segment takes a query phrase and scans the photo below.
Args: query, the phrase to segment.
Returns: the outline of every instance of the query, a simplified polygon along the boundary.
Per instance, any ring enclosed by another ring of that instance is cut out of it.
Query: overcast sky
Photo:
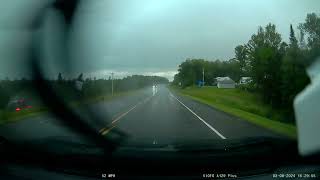
[[[88,76],[107,77],[112,72],[116,72],[116,76],[121,77],[132,74],[162,75],[171,79],[176,71],[179,64],[187,58],[202,58],[210,60],[218,59],[227,60],[234,57],[234,46],[245,43],[249,40],[251,35],[257,31],[258,26],[264,26],[270,22],[276,24],[278,30],[282,35],[283,41],[288,41],[289,27],[290,23],[295,27],[304,20],[307,14],[313,12],[320,14],[320,0],[314,0],[132,0],[128,1],[120,0],[84,0],[78,9],[73,26],[70,40],[72,69],[74,73],[84,72]],[[16,68],[23,66],[30,43],[31,32],[25,29],[23,23],[34,10],[52,0],[1,0],[0,13],[0,78],[21,76],[26,71]],[[49,75],[66,69],[55,68],[54,62],[59,61],[62,47],[59,43],[64,36],[61,32],[63,25],[59,20],[59,16],[54,12],[49,12],[43,31],[46,38],[44,42],[44,66]]]

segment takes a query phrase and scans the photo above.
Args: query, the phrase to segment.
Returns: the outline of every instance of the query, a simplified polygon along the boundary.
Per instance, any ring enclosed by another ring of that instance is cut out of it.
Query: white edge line
[[[219,131],[214,128],[203,119],[194,112],[188,107],[183,103],[176,97],[170,92],[170,95],[174,98],[182,105],[194,115],[200,120],[209,128],[213,131],[222,139],[227,139],[226,137],[222,135]]]

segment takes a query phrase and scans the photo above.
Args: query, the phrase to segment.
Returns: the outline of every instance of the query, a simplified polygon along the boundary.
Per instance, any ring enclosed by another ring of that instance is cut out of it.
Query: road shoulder
[[[187,98],[200,103],[214,109],[224,113],[230,116],[232,116],[238,121],[245,121],[257,126],[260,127],[264,128],[273,132],[280,135],[294,139],[296,138],[296,127],[293,125],[275,121],[269,119],[258,115],[241,110],[230,107],[224,106],[220,104],[216,104],[205,99],[204,99],[186,94],[174,89],[170,90],[179,96]]]

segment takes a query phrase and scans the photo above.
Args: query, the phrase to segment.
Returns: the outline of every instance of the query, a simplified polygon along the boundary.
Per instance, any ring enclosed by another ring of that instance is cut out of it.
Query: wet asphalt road
[[[153,95],[152,88],[146,88],[133,95],[115,98],[113,101],[104,101],[90,105],[90,110],[101,120],[97,124],[94,119],[89,119],[90,123],[102,134],[106,136],[111,135],[113,131],[120,130],[128,135],[128,141],[139,139],[147,139],[147,143],[154,144],[163,142],[194,141],[202,139],[210,140],[233,139],[263,136],[264,137],[279,137],[281,136],[266,129],[257,126],[245,121],[183,96],[180,96],[172,92],[165,86],[159,86],[157,92]],[[79,136],[59,124],[54,116],[49,114],[44,114],[13,123],[7,124],[0,127],[0,135],[10,140],[18,139],[35,140],[56,137],[71,138],[75,139]],[[78,110],[85,118],[89,113]]]

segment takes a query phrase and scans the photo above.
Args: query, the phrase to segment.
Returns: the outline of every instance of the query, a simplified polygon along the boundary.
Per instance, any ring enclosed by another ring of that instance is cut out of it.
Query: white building
[[[229,77],[219,77],[215,78],[217,82],[217,87],[220,88],[235,88],[236,83]]]

